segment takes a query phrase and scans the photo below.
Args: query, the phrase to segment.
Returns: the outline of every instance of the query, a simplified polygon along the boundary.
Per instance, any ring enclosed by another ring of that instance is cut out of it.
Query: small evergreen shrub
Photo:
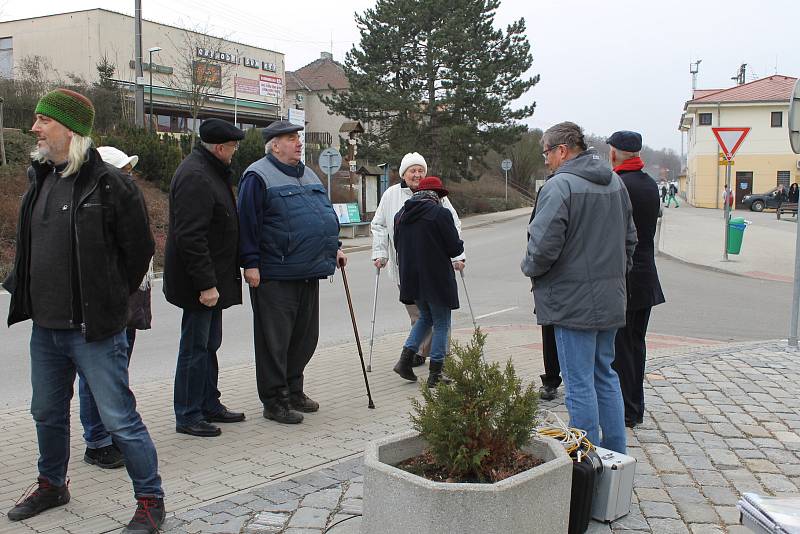
[[[476,329],[470,342],[465,346],[453,341],[452,350],[445,363],[445,372],[452,380],[452,384],[439,383],[435,389],[422,389],[423,401],[414,400],[411,418],[414,427],[428,443],[428,451],[436,465],[444,470],[450,479],[482,482],[498,480],[498,472],[507,472],[509,465],[519,464],[520,448],[530,441],[538,404],[538,396],[531,383],[525,388],[509,359],[503,370],[498,363],[485,364],[481,356],[485,345],[486,335]]]

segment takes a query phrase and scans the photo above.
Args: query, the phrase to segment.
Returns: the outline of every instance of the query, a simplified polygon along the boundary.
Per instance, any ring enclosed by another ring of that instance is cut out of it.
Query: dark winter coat
[[[400,278],[400,301],[407,305],[419,300],[453,309],[459,308],[457,285],[451,260],[464,252],[463,242],[459,237],[453,218],[449,210],[432,199],[420,199],[411,197],[395,217],[394,235]]]
[[[139,286],[145,274],[154,251],[154,242],[143,197],[139,189],[128,176],[103,162],[98,152],[93,148],[88,151],[88,159],[81,168],[74,182],[70,218],[72,228],[70,248],[72,258],[64,258],[63,264],[53,265],[53,269],[68,269],[76,274],[68,278],[78,282],[77,287],[72,287],[73,310],[72,314],[74,327],[81,329],[87,342],[102,340],[123,330],[128,320],[128,298]],[[31,214],[43,181],[53,170],[51,166],[34,162],[27,172],[31,183],[22,200],[17,231],[17,248],[14,268],[3,285],[11,295],[8,325],[31,318],[30,281],[30,244]]]
[[[203,147],[197,147],[177,168],[170,185],[169,230],[166,244],[163,288],[167,300],[178,307],[188,310],[201,310],[210,309],[199,302],[200,291],[216,287],[220,295],[217,305],[212,309],[222,309],[242,303],[241,288],[241,275],[238,256],[238,218],[236,204],[232,189],[230,168]]]
[[[628,310],[636,310],[654,306],[665,302],[654,259],[654,239],[660,206],[659,192],[657,184],[649,175],[642,171],[619,171],[618,174],[625,185],[632,205],[634,223],[636,227],[638,241],[633,256],[633,265],[627,279]]]
[[[606,330],[626,325],[626,272],[630,269],[637,240],[630,199],[623,183],[592,148],[564,163],[542,187],[537,198],[536,214],[529,227],[530,240],[521,267],[524,274],[533,280],[538,325],[553,325],[582,330]]]

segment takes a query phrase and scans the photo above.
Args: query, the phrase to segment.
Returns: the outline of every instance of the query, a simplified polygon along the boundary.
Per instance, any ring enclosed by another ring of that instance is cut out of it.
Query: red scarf
[[[624,171],[637,171],[642,169],[645,165],[643,161],[640,157],[635,157],[626,160],[612,170],[615,172]]]

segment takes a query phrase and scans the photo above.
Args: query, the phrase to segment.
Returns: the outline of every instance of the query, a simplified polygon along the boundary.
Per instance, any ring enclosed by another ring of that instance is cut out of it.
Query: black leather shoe
[[[539,399],[548,401],[555,399],[557,395],[557,388],[545,385],[542,385],[539,390]]]
[[[263,413],[264,418],[285,424],[298,424],[302,422],[304,417],[301,413],[289,407],[288,402],[284,401],[285,402],[276,402],[265,406]]]
[[[30,518],[48,509],[65,505],[70,501],[70,495],[66,484],[59,487],[51,485],[45,478],[38,477],[38,487],[31,493],[19,501],[7,514],[8,519],[12,521],[17,521]]]
[[[203,420],[189,425],[176,425],[176,432],[190,435],[198,437],[215,437],[221,435],[221,429],[215,425]]]
[[[426,360],[426,357],[420,354],[415,354],[413,358],[413,364],[412,362],[413,367],[424,365]]]
[[[240,412],[233,412],[224,407],[221,411],[215,414],[207,416],[206,419],[208,422],[215,423],[232,423],[241,422],[245,420],[245,414]]]
[[[291,409],[299,412],[310,413],[317,412],[319,409],[319,403],[311,399],[303,393],[302,392],[290,395],[289,406]]]
[[[108,446],[95,449],[87,448],[84,455],[84,461],[89,464],[105,469],[114,469],[125,465],[125,459],[121,452],[114,444]]]

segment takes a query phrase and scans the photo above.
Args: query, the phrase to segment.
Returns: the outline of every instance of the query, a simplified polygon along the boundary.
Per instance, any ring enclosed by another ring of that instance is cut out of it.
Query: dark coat
[[[627,188],[633,210],[633,217],[637,232],[638,241],[633,258],[633,265],[627,280],[628,310],[634,310],[646,308],[665,302],[665,298],[659,280],[654,258],[654,239],[660,207],[659,189],[654,180],[647,174],[642,171],[619,171],[618,174]]]
[[[128,318],[128,298],[139,286],[146,272],[155,248],[143,195],[132,180],[117,169],[104,163],[93,147],[88,153],[88,159],[81,168],[74,182],[71,222],[71,258],[65,258],[63,265],[52,265],[53,269],[68,269],[77,274],[78,287],[73,288],[73,316],[76,329],[80,328],[87,342],[102,340],[123,330]],[[31,183],[22,200],[17,231],[17,248],[14,268],[3,285],[11,295],[8,325],[31,318],[30,281],[30,235],[32,211],[43,181],[52,171],[52,166],[34,162],[27,173]]]
[[[395,217],[394,241],[397,252],[400,280],[400,301],[407,305],[419,300],[453,309],[459,308],[457,285],[451,259],[464,253],[463,241],[459,237],[452,215],[448,209],[431,199],[418,199],[413,197],[405,202],[404,206]]]
[[[169,230],[166,244],[163,289],[167,300],[178,307],[189,310],[201,310],[210,309],[199,302],[200,291],[216,287],[220,296],[215,309],[222,309],[242,303],[241,288],[241,275],[238,256],[238,214],[232,189],[230,168],[203,147],[197,147],[178,167],[173,177],[170,188],[169,219]]]

